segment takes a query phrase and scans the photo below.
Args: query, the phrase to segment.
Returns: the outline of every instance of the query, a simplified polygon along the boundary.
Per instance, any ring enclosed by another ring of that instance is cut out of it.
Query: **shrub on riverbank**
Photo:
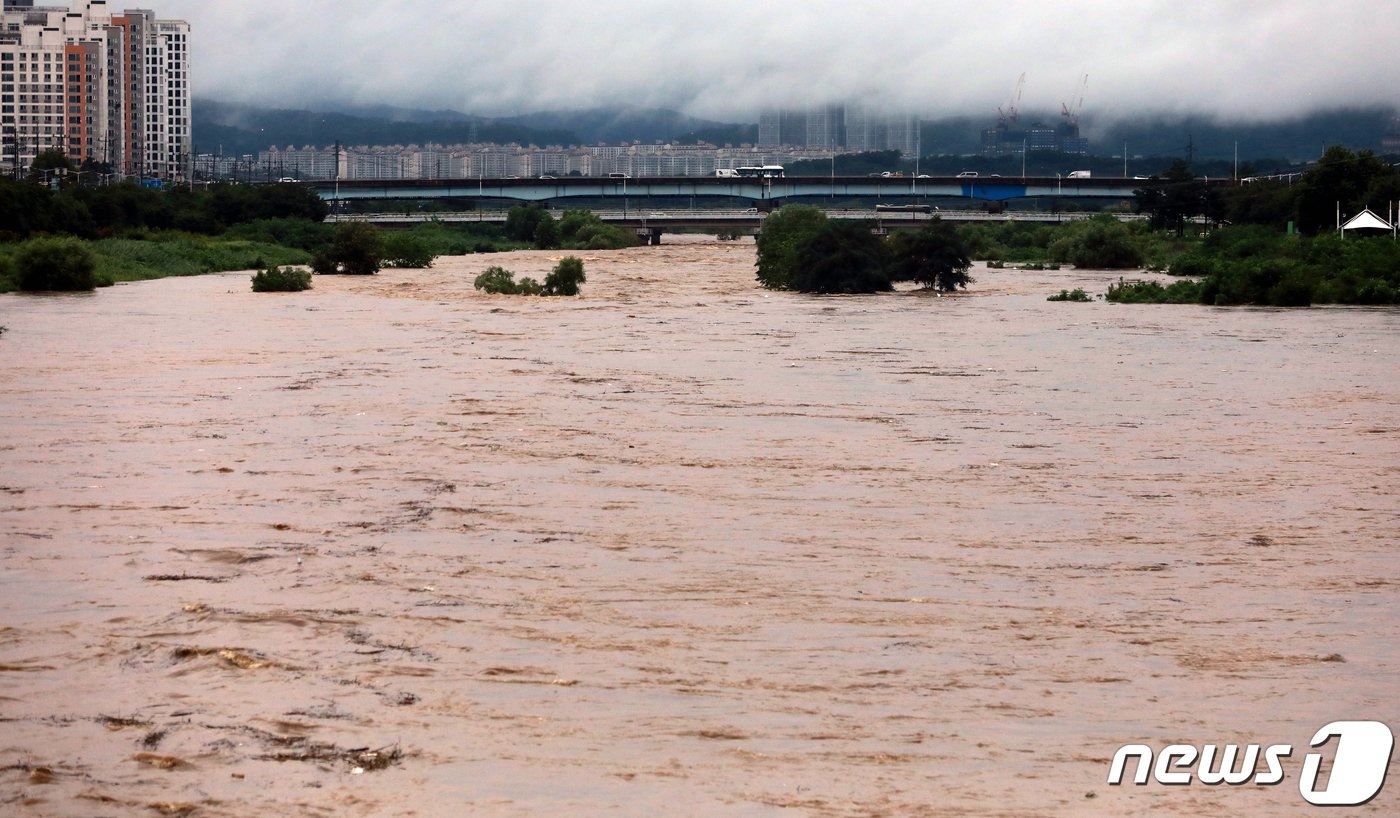
[[[68,291],[86,291],[95,289],[98,284],[95,256],[85,243],[72,237],[52,238],[31,239],[20,246],[15,258],[18,289],[31,292]]]
[[[258,271],[252,279],[252,288],[254,292],[298,292],[312,289],[312,277],[310,272],[289,267],[287,268],[273,268]]]
[[[426,242],[407,232],[392,232],[385,234],[383,242],[384,250],[383,267],[388,268],[431,268],[436,256]]]
[[[637,246],[639,241],[636,235],[623,228],[605,224],[594,212],[583,210],[571,210],[565,212],[558,223],[558,234],[559,246],[569,249],[584,250],[609,250],[624,249]]]
[[[528,243],[538,249],[612,250],[637,246],[639,242],[635,234],[623,228],[606,224],[593,212],[586,210],[568,210],[557,221],[542,206],[524,205],[509,209],[503,232],[507,239]]]
[[[1363,304],[1375,305],[1400,303],[1400,245],[1389,237],[1343,238],[1333,235],[1310,238],[1284,235],[1261,227],[1231,227],[1213,233],[1198,250],[1180,257],[1170,270],[1173,275],[1200,276],[1200,302],[1208,304],[1253,304],[1279,306],[1304,306],[1314,303]]]
[[[1111,264],[1120,264],[1119,255],[1132,261],[1134,250],[1139,262],[1130,266],[1154,265],[1164,268],[1179,256],[1199,244],[1199,239],[1189,238],[1183,239],[1158,231],[1152,231],[1146,221],[1120,222],[1111,215],[1103,214],[1092,219],[1053,224],[1015,221],[963,224],[957,228],[972,259],[1019,264],[1052,262],[1073,263],[1077,266],[1102,268],[1105,256]],[[1094,225],[1122,224],[1122,229],[1107,228],[1108,237],[1113,238],[1112,254],[1105,246],[1105,228]],[[1124,250],[1125,244],[1133,250]]]
[[[1053,261],[1072,264],[1078,268],[1107,269],[1139,268],[1143,266],[1144,254],[1135,242],[1133,230],[1112,215],[1100,215],[1092,219],[1067,226],[1064,235],[1056,240],[1049,248],[1050,257]]]

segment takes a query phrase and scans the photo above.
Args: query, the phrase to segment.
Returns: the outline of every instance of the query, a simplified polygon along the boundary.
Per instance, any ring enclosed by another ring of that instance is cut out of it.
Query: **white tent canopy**
[[[1374,229],[1389,231],[1394,230],[1393,226],[1367,209],[1352,218],[1342,225],[1341,230]]]

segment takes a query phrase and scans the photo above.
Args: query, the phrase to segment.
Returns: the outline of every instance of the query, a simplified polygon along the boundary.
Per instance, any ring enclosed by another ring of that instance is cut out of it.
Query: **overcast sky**
[[[1400,104],[1400,61],[1394,41],[1400,29],[1400,4],[1391,0],[1034,0],[872,0],[507,0],[155,0],[141,5],[193,24],[196,95],[233,101],[315,108],[327,100],[447,109],[490,115],[619,104],[675,108],[705,118],[753,122],[762,107],[855,99],[908,108],[918,115],[971,114],[985,117],[1010,102],[1019,74],[1027,74],[1022,110],[1057,112],[1088,74],[1084,111],[1103,119],[1127,112],[1207,113],[1229,120],[1270,119],[1350,104]]]

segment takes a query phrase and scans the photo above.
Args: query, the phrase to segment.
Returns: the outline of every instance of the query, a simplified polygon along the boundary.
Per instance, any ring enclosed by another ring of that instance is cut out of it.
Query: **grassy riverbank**
[[[97,286],[110,286],[117,283],[310,263],[313,254],[331,243],[334,226],[298,219],[273,219],[237,225],[218,237],[178,231],[136,230],[119,237],[84,241],[95,258]],[[431,223],[400,231],[385,231],[386,241],[392,247],[417,249],[429,257],[501,252],[529,246],[504,239],[498,229],[490,227],[467,229]],[[14,259],[22,242],[0,244],[0,293],[18,290]]]

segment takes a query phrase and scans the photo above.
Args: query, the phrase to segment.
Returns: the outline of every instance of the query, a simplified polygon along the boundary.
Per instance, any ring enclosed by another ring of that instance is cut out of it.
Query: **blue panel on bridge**
[[[963,196],[970,198],[997,201],[1003,201],[1026,197],[1027,193],[1027,186],[1023,185],[995,184],[964,184],[963,189]]]

